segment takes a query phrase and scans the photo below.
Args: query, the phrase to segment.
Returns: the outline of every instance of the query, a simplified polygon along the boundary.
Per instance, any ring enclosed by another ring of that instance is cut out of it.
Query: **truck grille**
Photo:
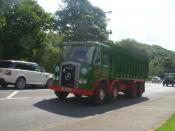
[[[69,87],[73,88],[75,83],[75,66],[71,64],[67,64],[62,66],[61,79],[61,86],[68,87]]]

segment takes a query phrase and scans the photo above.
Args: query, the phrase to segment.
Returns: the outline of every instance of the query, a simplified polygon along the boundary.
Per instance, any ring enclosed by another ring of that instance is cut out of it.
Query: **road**
[[[125,96],[121,94],[116,102],[111,104],[107,103],[103,105],[99,106],[93,106],[88,98],[84,97],[81,99],[76,98],[71,95],[69,97],[66,101],[57,99],[53,92],[47,89],[37,89],[35,88],[23,90],[16,90],[10,87],[6,89],[0,88],[0,131],[42,131],[40,130],[53,131],[58,130],[65,131],[89,130],[100,131],[107,130],[134,131],[146,131],[153,128],[157,126],[161,123],[173,112],[175,112],[175,102],[174,104],[175,96],[175,87],[163,87],[159,84],[146,83],[146,91],[142,98],[130,99],[125,98]]]

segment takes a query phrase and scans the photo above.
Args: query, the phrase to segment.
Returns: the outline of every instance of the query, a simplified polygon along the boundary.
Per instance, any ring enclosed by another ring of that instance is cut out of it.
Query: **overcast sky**
[[[112,30],[112,34],[109,38],[115,41],[120,41],[118,40],[129,38],[137,40],[137,41],[152,45],[152,44],[157,45],[159,45],[165,48],[170,50],[175,51],[175,0],[89,0],[92,4],[99,7],[105,11],[105,12],[112,11],[112,13],[108,14],[108,18],[110,19],[110,22],[108,22],[108,29]],[[39,4],[48,12],[54,13],[59,7],[60,1],[62,0],[38,0]]]

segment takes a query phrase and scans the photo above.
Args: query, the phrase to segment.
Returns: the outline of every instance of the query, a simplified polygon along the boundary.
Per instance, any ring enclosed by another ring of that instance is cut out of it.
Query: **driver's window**
[[[100,48],[96,48],[94,52],[93,58],[94,57],[95,57],[94,62],[94,64],[99,65],[101,64],[101,59],[100,55],[101,57]]]

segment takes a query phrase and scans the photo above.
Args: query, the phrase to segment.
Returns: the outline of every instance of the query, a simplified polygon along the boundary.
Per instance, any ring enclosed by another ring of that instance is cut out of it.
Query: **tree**
[[[139,55],[145,56],[145,57],[149,58],[149,54],[148,53],[146,49],[145,51],[145,47],[144,44],[138,42],[132,39],[125,39],[123,40],[116,43],[116,44],[120,45],[119,46],[127,48],[127,49],[132,51],[133,52],[134,52]]]
[[[63,39],[59,34],[51,32],[50,32],[48,33],[47,34],[46,39],[45,44],[46,42],[46,47],[44,51],[46,52],[44,54],[41,58],[40,56],[42,63],[42,64],[45,68],[46,69],[51,72],[53,72],[53,65],[61,60],[61,50],[60,46],[63,40]]]
[[[65,3],[65,7],[62,9],[57,11],[56,14],[56,27],[58,32],[62,35],[63,35],[64,41],[88,41],[86,40],[94,41],[98,41],[103,42],[107,40],[108,40],[108,36],[110,32],[106,29],[107,24],[106,13],[102,10],[99,8],[94,6],[87,0],[61,0]]]
[[[38,62],[40,58],[38,57],[42,56],[43,51],[41,51],[45,48],[45,44],[46,32],[44,32],[51,28],[50,27],[52,24],[52,17],[47,13],[39,6],[35,0],[15,0],[17,1],[7,0],[6,1],[0,0],[6,5],[4,9],[3,10],[3,18],[5,18],[5,23],[2,27],[0,31],[0,50],[2,54],[0,59],[20,59],[36,61]]]

